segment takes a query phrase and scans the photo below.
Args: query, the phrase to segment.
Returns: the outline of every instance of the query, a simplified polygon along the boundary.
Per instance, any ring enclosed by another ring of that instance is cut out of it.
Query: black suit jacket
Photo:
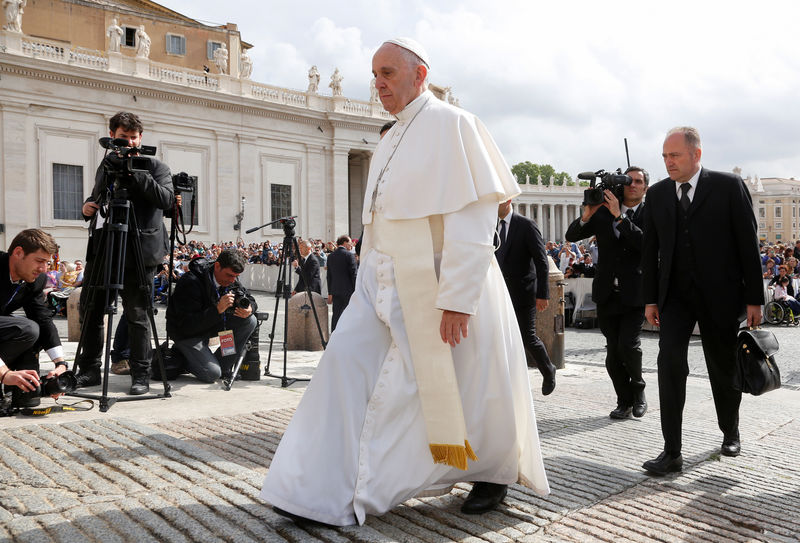
[[[688,233],[691,253],[698,267],[712,259],[720,273],[715,276],[713,288],[707,285],[698,285],[704,301],[711,310],[712,317],[718,324],[729,325],[731,321],[743,318],[745,305],[760,305],[764,304],[763,285],[757,235],[757,226],[750,195],[742,179],[738,175],[702,169],[688,215]],[[677,225],[677,198],[675,182],[668,178],[655,184],[648,189],[645,207],[642,265],[645,304],[657,304],[661,311],[666,298],[676,281],[671,277]]]
[[[214,263],[201,259],[195,259],[190,264],[189,271],[180,277],[172,294],[169,299],[166,317],[167,331],[174,340],[202,337],[207,338],[213,336],[223,329],[225,322],[222,315],[217,311],[217,306],[220,296],[212,277]],[[236,288],[243,289],[251,303],[253,313],[257,312],[257,303],[251,294],[237,280],[225,291],[228,292]]]
[[[535,303],[535,299],[549,299],[549,271],[546,251],[541,233],[535,222],[528,218],[513,212],[507,228],[505,243],[501,243],[495,253],[512,300],[515,305],[524,304],[529,305]]]
[[[140,236],[144,266],[150,267],[159,266],[169,249],[169,237],[164,222],[165,211],[171,210],[175,203],[171,173],[167,165],[152,157],[139,157],[149,159],[149,167],[147,172],[135,172],[129,183],[129,199],[133,207]],[[98,202],[107,197],[107,184],[102,163],[96,171],[95,184],[91,195],[86,201]],[[91,220],[89,240],[86,259],[91,261],[98,251],[99,230],[93,228],[98,218],[96,213],[93,217],[84,217],[86,221]],[[132,267],[134,262],[132,243],[132,237],[129,233],[125,267]]]
[[[39,345],[45,350],[61,345],[58,332],[52,320],[53,310],[47,306],[43,294],[43,290],[47,280],[46,274],[40,274],[33,283],[22,282],[19,287],[11,282],[9,270],[9,254],[4,252],[0,251],[0,305],[0,315],[7,316],[22,307],[26,317],[39,325]]]
[[[632,219],[623,218],[618,227],[621,236],[616,237],[613,224],[614,218],[609,210],[603,206],[596,211],[585,225],[580,226],[580,217],[571,223],[565,235],[567,241],[576,242],[596,235],[598,248],[598,263],[594,266],[595,273],[592,285],[592,296],[595,303],[602,304],[608,301],[614,289],[614,280],[616,276],[620,295],[620,300],[624,306],[639,307],[644,305],[642,290],[641,254],[643,234],[642,227],[643,223],[644,205],[639,205]]]
[[[321,295],[321,287],[320,266],[319,261],[313,254],[309,254],[303,263],[302,257],[298,258],[298,267],[294,270],[298,275],[297,282],[294,288],[294,292],[302,292],[306,290],[306,285],[300,270],[302,269],[309,281],[311,290]]]
[[[328,294],[336,296],[351,296],[355,289],[355,285],[357,269],[355,255],[340,245],[335,251],[328,256],[327,263],[327,286]]]

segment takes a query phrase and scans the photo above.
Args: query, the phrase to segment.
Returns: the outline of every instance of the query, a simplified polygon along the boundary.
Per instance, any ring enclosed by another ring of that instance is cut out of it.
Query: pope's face
[[[412,101],[422,93],[422,86],[425,76],[425,68],[421,66],[414,68],[407,62],[402,53],[402,48],[393,44],[383,44],[373,56],[372,72],[376,79],[376,85],[381,103],[388,112],[395,115],[401,111]]]

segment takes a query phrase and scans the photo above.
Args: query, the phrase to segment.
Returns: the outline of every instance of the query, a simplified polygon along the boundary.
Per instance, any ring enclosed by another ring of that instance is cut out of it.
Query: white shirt
[[[687,192],[687,196],[690,202],[692,201],[699,179],[700,171],[702,170],[702,166],[700,164],[697,171],[687,182],[691,188]],[[675,181],[675,187],[677,198],[680,200],[682,196],[682,192],[680,188],[683,184]]]

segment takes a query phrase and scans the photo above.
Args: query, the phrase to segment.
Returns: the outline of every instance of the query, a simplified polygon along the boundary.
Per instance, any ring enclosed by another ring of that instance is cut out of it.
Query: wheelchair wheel
[[[765,306],[764,311],[764,317],[766,321],[770,324],[775,325],[779,324],[783,321],[784,317],[784,309],[779,303],[775,301],[771,301]]]

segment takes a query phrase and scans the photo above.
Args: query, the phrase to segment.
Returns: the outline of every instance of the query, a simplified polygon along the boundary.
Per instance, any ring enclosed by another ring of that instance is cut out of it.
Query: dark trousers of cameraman
[[[208,383],[212,383],[221,377],[230,374],[239,357],[244,351],[248,340],[256,328],[258,322],[253,314],[245,319],[234,317],[227,317],[226,329],[233,332],[235,348],[235,354],[222,356],[221,347],[213,354],[209,347],[209,338],[190,338],[174,341],[174,345],[186,360],[188,371],[201,381]]]
[[[147,376],[149,380],[151,347],[150,331],[147,314],[156,267],[145,267],[145,278],[141,283],[135,269],[129,268],[124,269],[123,288],[119,291],[127,320],[130,351],[129,365],[131,377]],[[92,371],[100,371],[104,341],[103,326],[104,307],[106,294],[102,286],[103,260],[87,261],[84,275],[89,281],[101,284],[96,289],[83,287],[80,297],[82,328],[86,328],[81,358],[76,361],[81,374]],[[93,276],[97,265],[98,277]],[[89,297],[94,298],[90,307]],[[92,289],[95,293],[90,296]]]
[[[637,396],[643,393],[645,384],[642,374],[642,356],[640,336],[644,317],[644,307],[633,307],[622,305],[619,292],[614,292],[608,302],[597,306],[597,313],[601,331],[606,339],[606,357],[605,364],[616,393],[618,405],[625,408],[633,406]]]
[[[38,345],[39,327],[37,323],[24,317],[12,316],[0,316],[0,357],[11,371],[31,369],[39,372],[39,361],[36,355],[40,349]]]

